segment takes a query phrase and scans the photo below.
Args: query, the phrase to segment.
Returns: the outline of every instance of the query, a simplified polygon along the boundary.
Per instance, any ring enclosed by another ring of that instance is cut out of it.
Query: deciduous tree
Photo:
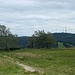
[[[37,30],[39,31],[35,31],[35,32],[30,38],[29,43],[29,47],[34,48],[50,48],[55,46],[56,42],[54,36],[49,32],[45,33],[43,29],[42,31]]]
[[[17,47],[18,43],[17,37],[11,33],[9,28],[5,28],[7,27],[4,25],[0,25],[0,49],[5,49],[10,50],[10,48]]]

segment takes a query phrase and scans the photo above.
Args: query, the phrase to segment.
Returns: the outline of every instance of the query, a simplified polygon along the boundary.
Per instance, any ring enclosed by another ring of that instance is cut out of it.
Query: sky
[[[65,32],[66,29],[67,31],[67,33],[75,33],[75,0],[0,0],[0,23],[1,25],[5,25],[8,28],[10,28],[10,31],[14,34],[16,34],[20,36],[31,36],[34,32],[35,31],[40,30],[44,30],[46,32],[57,33]]]

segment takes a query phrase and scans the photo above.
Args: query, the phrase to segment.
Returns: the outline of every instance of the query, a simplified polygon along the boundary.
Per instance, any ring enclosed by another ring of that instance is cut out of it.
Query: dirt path
[[[20,61],[16,61],[14,62],[14,59],[8,56],[4,55],[4,57],[6,57],[10,59],[12,63],[13,61],[14,64],[16,64],[25,69],[25,72],[36,72],[40,74],[41,75],[43,74],[43,71],[42,71],[37,68],[35,68],[31,67],[19,62]]]

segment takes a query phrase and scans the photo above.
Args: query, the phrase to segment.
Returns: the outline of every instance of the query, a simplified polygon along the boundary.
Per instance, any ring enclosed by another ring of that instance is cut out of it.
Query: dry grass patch
[[[22,52],[24,53],[15,53],[16,56],[19,56],[24,57],[24,56],[36,58],[36,57],[40,57],[40,55],[27,52]]]

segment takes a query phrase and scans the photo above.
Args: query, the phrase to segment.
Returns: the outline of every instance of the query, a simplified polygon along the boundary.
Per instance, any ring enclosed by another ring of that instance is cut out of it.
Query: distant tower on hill
[[[65,24],[65,33],[67,33],[67,26]]]

